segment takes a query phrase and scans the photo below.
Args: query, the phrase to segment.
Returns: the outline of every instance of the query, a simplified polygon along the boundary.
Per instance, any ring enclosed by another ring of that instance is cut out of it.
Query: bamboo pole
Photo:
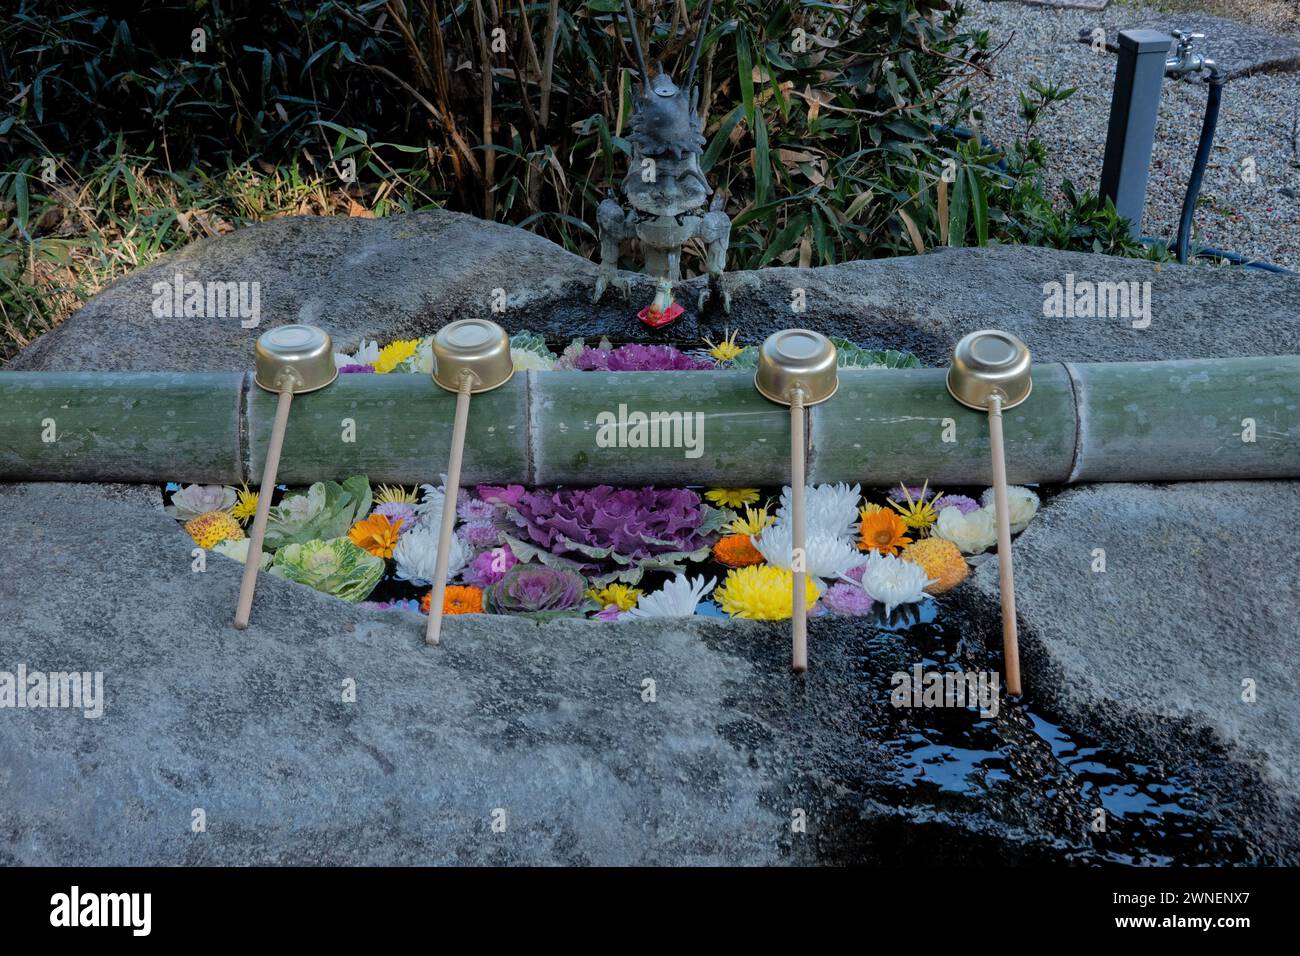
[[[1034,366],[1034,399],[1004,413],[1007,478],[1012,483],[1300,478],[1300,355],[1238,359]],[[477,396],[467,430],[463,482],[562,484],[778,485],[788,478],[784,447],[787,411],[756,394],[749,371],[621,373],[543,371],[517,374],[502,387]],[[234,374],[0,372],[0,480],[254,482],[263,471],[278,398]],[[991,447],[984,413],[958,407],[947,393],[942,369],[845,371],[836,400],[807,409],[808,482],[846,481],[881,487],[929,477],[932,485],[991,484]],[[297,397],[278,480],[293,485],[366,473],[374,483],[427,483],[450,453],[456,394],[428,387],[426,376],[342,375],[330,388]],[[617,415],[621,404],[627,411],[701,414],[704,440],[698,456],[681,447],[601,445],[600,415]]]
[[[807,665],[806,548],[805,506],[806,490],[804,420],[804,391],[797,387],[790,392],[791,469],[792,537],[792,669],[798,673],[806,672]]]
[[[451,450],[445,486],[438,545],[426,632],[426,644],[438,645],[440,641],[449,554],[456,517],[457,501],[473,379],[470,375],[463,375],[457,393]]]

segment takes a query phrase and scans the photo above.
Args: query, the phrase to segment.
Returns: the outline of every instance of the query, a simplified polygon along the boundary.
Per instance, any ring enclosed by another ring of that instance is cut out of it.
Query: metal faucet
[[[1177,42],[1176,53],[1165,60],[1165,74],[1177,78],[1207,70],[1212,81],[1218,79],[1218,67],[1215,61],[1194,50],[1196,41],[1205,39],[1205,33],[1186,33],[1175,29],[1172,33]]]

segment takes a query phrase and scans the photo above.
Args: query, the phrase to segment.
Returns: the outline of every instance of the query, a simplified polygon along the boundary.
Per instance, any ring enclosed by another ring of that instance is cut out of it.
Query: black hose
[[[1223,81],[1215,74],[1208,82],[1208,93],[1202,129],[1191,175],[1182,208],[1176,242],[1176,257],[1179,264],[1187,261],[1193,215],[1212,148],[1222,96]]]

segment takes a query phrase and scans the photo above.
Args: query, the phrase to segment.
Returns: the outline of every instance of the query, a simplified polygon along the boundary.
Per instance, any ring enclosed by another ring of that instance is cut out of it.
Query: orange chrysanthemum
[[[740,534],[730,534],[722,537],[715,545],[713,549],[713,555],[716,560],[729,567],[736,568],[754,565],[764,562],[764,557],[753,545],[748,535]]]
[[[443,611],[444,615],[451,615],[477,613],[483,613],[482,594],[482,589],[474,586],[464,586],[450,585],[445,588],[444,595]],[[432,590],[423,596],[420,607],[425,614],[429,613],[431,602]]]
[[[861,551],[873,550],[885,555],[891,555],[901,548],[912,543],[912,539],[906,536],[907,527],[902,517],[892,510],[883,509],[862,516],[859,525],[860,539],[857,545]]]
[[[936,595],[949,590],[962,582],[968,576],[970,569],[956,544],[941,538],[930,537],[908,545],[902,553],[902,558],[913,562],[921,566],[932,583],[924,588],[926,592]]]
[[[399,537],[399,531],[404,519],[398,518],[392,522],[387,515],[374,514],[353,524],[348,533],[349,539],[358,547],[375,556],[387,559],[391,558]]]

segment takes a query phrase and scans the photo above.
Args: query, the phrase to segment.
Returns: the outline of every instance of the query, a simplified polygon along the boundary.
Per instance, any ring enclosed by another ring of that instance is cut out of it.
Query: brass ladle
[[[1019,696],[1022,692],[1019,659],[1010,523],[1002,421],[1002,412],[1022,404],[1029,396],[1032,388],[1030,352],[1026,345],[1013,334],[995,330],[981,330],[966,335],[957,343],[947,378],[947,387],[952,397],[965,406],[988,412],[995,501],[1003,640],[1008,693]]]
[[[837,349],[825,336],[811,330],[793,329],[773,333],[761,346],[755,377],[755,388],[769,400],[791,407],[791,480],[792,558],[792,669],[799,673],[807,670],[807,639],[804,408],[828,400],[838,390]]]
[[[499,326],[487,320],[467,319],[449,323],[436,333],[432,347],[433,362],[432,377],[435,384],[457,394],[457,399],[432,590],[425,642],[436,646],[440,640],[449,553],[456,516],[456,508],[471,395],[500,387],[510,379],[514,371],[508,334]]]
[[[255,351],[255,384],[264,390],[278,394],[275,417],[268,445],[256,510],[239,593],[234,624],[237,629],[246,629],[249,623],[264,536],[292,399],[294,395],[316,391],[332,384],[338,373],[334,362],[331,338],[322,329],[303,324],[289,324],[268,330],[259,337]]]

